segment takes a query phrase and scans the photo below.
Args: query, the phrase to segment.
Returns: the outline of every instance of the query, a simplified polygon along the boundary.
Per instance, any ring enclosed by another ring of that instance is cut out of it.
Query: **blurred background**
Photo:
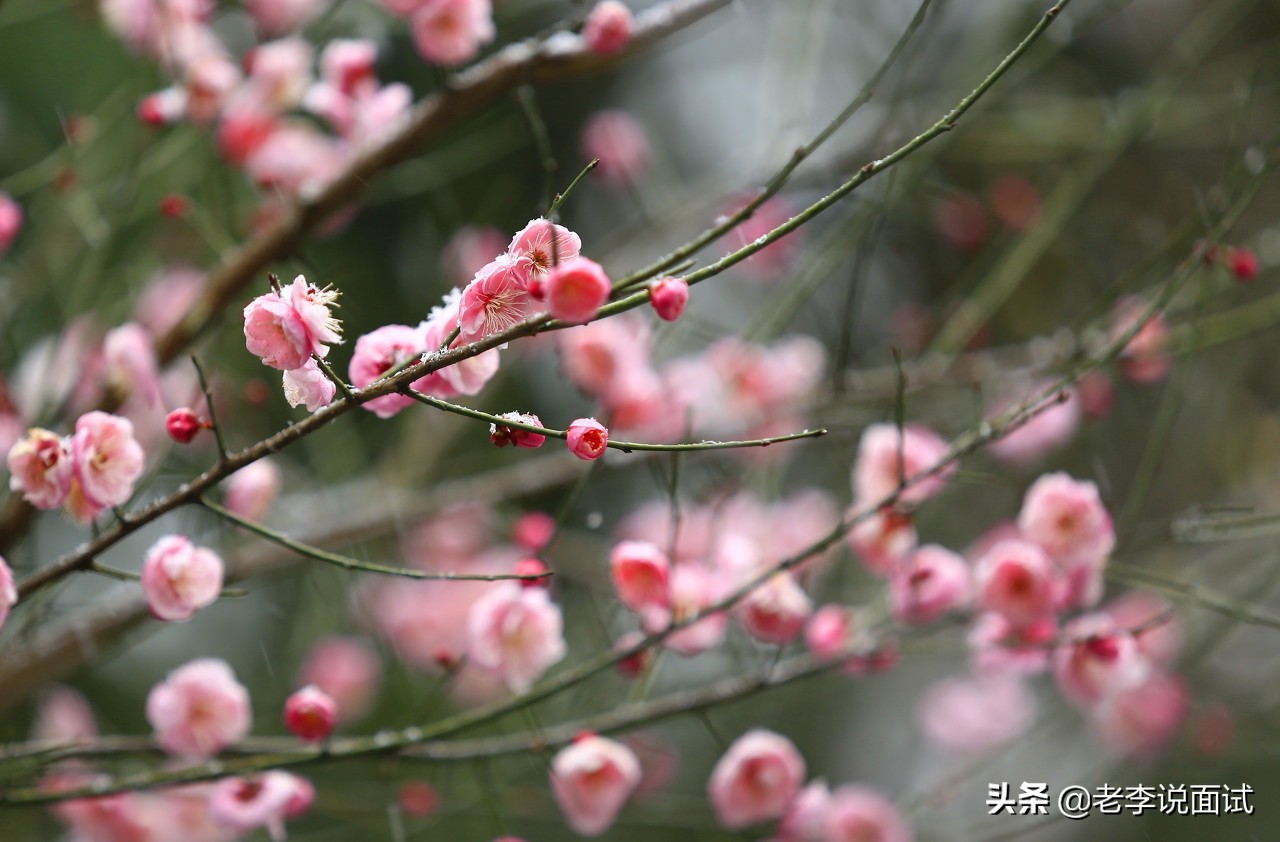
[[[696,288],[684,319],[672,325],[637,317],[664,393],[697,388],[692,361],[753,359],[726,337],[792,353],[784,367],[767,354],[749,374],[794,384],[762,418],[676,417],[675,436],[826,426],[828,437],[761,453],[652,458],[616,454],[591,469],[554,446],[535,452],[493,448],[482,425],[415,406],[390,421],[355,412],[277,456],[282,492],[265,520],[280,531],[359,558],[436,567],[456,555],[510,561],[520,516],[541,511],[564,522],[549,553],[573,664],[636,626],[613,598],[606,563],[612,541],[673,498],[690,513],[735,506],[757,531],[741,530],[765,555],[819,536],[850,503],[849,471],[864,427],[894,418],[897,348],[906,362],[905,417],[953,437],[1058,374],[1105,337],[1116,301],[1157,291],[1276,149],[1280,6],[1270,0],[1076,0],[1043,39],[954,129],[761,255]],[[1280,656],[1276,630],[1240,618],[1241,609],[1279,611],[1277,528],[1189,543],[1200,517],[1280,511],[1278,377],[1280,186],[1268,180],[1214,260],[1197,272],[1168,314],[1171,369],[1154,383],[1110,367],[1097,404],[1014,453],[979,452],[915,519],[922,540],[961,550],[1016,513],[1027,485],[1042,472],[1060,469],[1097,482],[1117,522],[1117,560],[1175,606],[1180,647],[1172,666],[1190,690],[1186,714],[1153,757],[1124,757],[1042,678],[1032,683],[1035,719],[1018,739],[980,757],[953,755],[921,733],[919,703],[935,681],[967,672],[964,630],[955,624],[903,637],[895,669],[858,679],[833,673],[639,732],[647,784],[605,838],[620,840],[765,838],[716,828],[704,783],[726,740],[758,724],[787,734],[804,752],[811,776],[878,787],[907,813],[920,840],[1274,838]],[[370,183],[358,205],[271,270],[339,287],[348,340],[388,323],[415,324],[546,205],[599,149],[584,132],[606,109],[627,115],[594,141],[619,159],[574,190],[560,216],[615,278],[652,262],[739,205],[859,93],[919,11],[911,0],[741,0],[610,70],[504,97]],[[223,159],[209,130],[188,124],[152,129],[135,117],[140,99],[168,84],[162,67],[129,51],[83,0],[0,0],[0,187],[24,206],[24,230],[0,263],[0,372],[4,372],[5,449],[75,368],[50,362],[74,340],[90,347],[105,331],[142,315],[146,293],[173,276],[195,279],[253,231],[273,198]],[[426,722],[498,691],[443,676],[410,617],[441,611],[439,594],[395,615],[373,582],[296,558],[197,511],[179,511],[121,543],[107,562],[132,570],[158,535],[180,531],[223,552],[250,592],[180,625],[151,622],[133,586],[81,575],[10,619],[0,640],[0,740],[27,739],[43,692],[61,682],[89,699],[103,734],[147,734],[146,692],[193,656],[225,657],[254,695],[255,735],[284,735],[278,712],[318,641],[340,634],[373,655],[368,712],[343,726],[347,735]],[[385,759],[310,767],[317,807],[289,828],[296,840],[571,838],[546,790],[547,758],[530,753],[479,766]],[[1044,12],[1043,0],[936,0],[868,101],[729,245],[742,245],[776,225],[932,124],[987,74]],[[1254,816],[987,816],[988,782],[1068,784],[1251,784]],[[664,657],[644,687],[612,674],[471,735],[522,731],[766,665],[775,653],[733,629],[728,644],[696,658]],[[265,277],[193,346],[210,372],[231,447],[244,447],[295,420],[272,375],[244,350],[238,307],[266,289]],[[553,427],[602,410],[560,364],[569,333],[511,345],[495,381],[469,403],[489,411],[531,410]],[[378,77],[426,96],[449,76],[418,57],[403,22],[368,0],[340,0],[303,31],[310,41],[364,37],[379,44]],[[496,49],[583,13],[582,4],[557,0],[495,0]],[[884,587],[841,545],[810,583],[814,602],[875,603]],[[19,576],[75,547],[88,533],[51,513],[4,555]],[[210,464],[217,452],[205,441],[153,459],[145,496],[161,496]],[[41,810],[0,811],[0,839],[60,839],[60,825]],[[240,3],[217,3],[215,31],[239,54],[257,38]],[[401,787],[421,780],[439,793],[432,815],[416,816]],[[190,362],[180,355],[165,388],[192,393]],[[548,172],[529,115],[543,125],[555,170]],[[1207,610],[1196,585],[1225,596],[1229,609]],[[152,443],[161,449],[164,407],[155,407]],[[1259,263],[1255,274],[1232,260],[1246,249]],[[727,251],[718,243],[697,256],[704,265]],[[332,357],[344,372],[352,341]],[[1108,599],[1132,589],[1113,580]]]

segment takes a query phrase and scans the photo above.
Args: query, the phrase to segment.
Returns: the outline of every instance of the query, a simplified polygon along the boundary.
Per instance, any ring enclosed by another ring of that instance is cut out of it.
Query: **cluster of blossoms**
[[[253,0],[244,5],[261,40],[238,57],[214,28],[216,7],[211,0],[100,0],[104,21],[130,48],[159,62],[173,80],[171,85],[144,98],[138,105],[138,117],[149,125],[162,126],[184,121],[215,130],[220,151],[228,162],[244,169],[259,187],[268,188],[266,211],[277,209],[279,196],[312,196],[325,187],[357,156],[402,126],[412,102],[412,91],[403,83],[382,84],[375,75],[376,43],[363,39],[336,39],[325,44],[316,60],[316,47],[298,33],[329,7],[325,0]],[[389,13],[406,19],[414,43],[423,58],[437,65],[456,66],[472,60],[496,35],[491,0],[381,0]],[[634,23],[627,7],[616,0],[603,0],[589,13],[580,36],[590,50],[610,55],[627,47]],[[6,244],[5,231],[18,227],[8,206],[0,201],[0,253]],[[318,118],[330,129],[324,132],[307,115]]]
[[[561,611],[542,580],[502,581],[421,581],[384,579],[370,583],[357,597],[356,616],[387,642],[408,666],[431,674],[450,673],[450,689],[465,703],[487,699],[503,691],[522,692],[566,654]],[[521,565],[550,538],[544,528],[532,532],[525,527],[516,535],[525,545],[494,543],[492,513],[482,507],[466,506],[447,511],[423,523],[406,537],[401,550],[408,566],[432,572],[445,571],[470,574],[530,574],[546,570],[540,561],[536,570]]]
[[[283,372],[283,389],[291,406],[306,405],[311,412],[329,404],[336,393],[336,384],[325,375],[317,361],[326,357],[332,344],[341,342],[341,326],[330,310],[336,303],[338,292],[328,289],[318,289],[299,274],[293,282],[252,300],[244,309],[244,333],[248,350],[260,358],[265,365]]]
[[[180,839],[196,842],[232,842],[263,828],[277,841],[285,838],[285,822],[309,812],[315,798],[314,788],[305,778],[274,769],[257,775],[225,778],[211,783],[168,788],[152,792],[127,792],[109,796],[67,800],[53,808],[53,815],[70,829],[72,838],[121,840]],[[216,659],[196,659],[174,671],[149,692],[145,712],[161,748],[176,759],[189,762],[208,759],[245,738],[253,727],[249,694],[226,662]],[[98,731],[90,706],[75,691],[56,687],[46,695],[35,727],[37,739],[76,742],[97,737]],[[284,709],[284,723],[304,740],[327,737],[336,719],[334,701],[312,686],[291,696]],[[68,765],[45,777],[41,785],[51,792],[92,785],[98,777],[84,765]]]
[[[941,747],[959,751],[986,751],[1017,737],[1032,721],[1033,699],[1021,679],[1050,670],[1064,698],[1085,711],[1108,745],[1123,754],[1150,753],[1166,743],[1180,723],[1187,699],[1180,680],[1166,672],[1178,637],[1159,601],[1129,596],[1093,612],[1102,596],[1104,571],[1116,541],[1112,521],[1095,485],[1060,473],[1045,474],[1029,486],[1016,522],[996,524],[963,555],[936,545],[919,545],[910,510],[945,489],[947,471],[927,472],[946,457],[947,443],[925,427],[884,425],[868,427],[862,438],[854,470],[855,512],[865,518],[848,534],[851,548],[873,574],[887,579],[889,606],[901,626],[925,625],[954,612],[972,616],[970,677],[944,681],[925,696],[920,717],[926,734]],[[834,656],[853,632],[854,618],[850,610],[828,605],[816,613],[808,641],[819,654]],[[873,508],[898,489],[902,478],[912,481],[893,507]]]
[[[619,602],[636,614],[644,632],[660,632],[675,622],[687,622],[774,567],[779,562],[818,541],[836,518],[836,506],[825,494],[816,490],[804,490],[776,503],[768,504],[745,492],[695,506],[684,506],[679,513],[679,530],[667,552],[651,541],[653,535],[669,535],[676,516],[667,504],[654,502],[635,510],[618,528],[619,541],[610,554],[610,573]],[[781,646],[801,636],[813,605],[802,584],[822,562],[814,560],[793,571],[775,573],[738,603],[732,613],[748,636],[763,643]],[[716,611],[683,626],[665,639],[663,646],[678,654],[691,657],[714,648],[725,640],[730,616]],[[629,634],[618,641],[621,648],[629,645],[635,638]]]
[[[32,428],[10,448],[7,459],[11,490],[22,493],[27,502],[40,509],[64,508],[72,518],[82,524],[91,523],[103,510],[122,505],[132,496],[135,484],[144,470],[145,453],[135,437],[132,423],[128,419],[99,411],[91,411],[79,417],[72,435],[62,436],[42,428]]]
[[[598,403],[611,419],[612,428],[630,430],[654,440],[673,440],[685,434],[686,423],[699,435],[771,436],[803,425],[802,409],[822,377],[825,354],[820,344],[808,337],[790,337],[767,346],[749,343],[733,337],[719,340],[701,352],[677,357],[658,365],[653,358],[653,333],[641,317],[624,314],[561,332],[559,339],[561,364],[569,380]],[[769,451],[742,451],[746,456],[764,457]]]
[[[294,33],[324,11],[327,4],[318,0],[256,0],[246,5],[262,38],[279,38],[254,45],[239,61],[213,28],[214,4],[207,0],[101,0],[105,21],[132,49],[156,59],[173,78],[173,85],[145,97],[137,108],[141,120],[157,127],[185,120],[215,130],[220,151],[230,164],[243,167],[258,185],[284,195],[311,195],[335,177],[350,160],[399,126],[411,103],[411,91],[403,84],[382,85],[373,74],[377,48],[372,41],[336,39],[325,46],[318,59],[319,78],[315,77],[315,47]],[[327,123],[333,134],[322,132],[304,113],[312,114]]]

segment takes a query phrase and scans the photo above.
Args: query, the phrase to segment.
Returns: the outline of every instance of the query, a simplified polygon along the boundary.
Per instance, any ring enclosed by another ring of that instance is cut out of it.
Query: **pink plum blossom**
[[[589,49],[597,54],[606,55],[618,52],[625,48],[630,41],[633,25],[632,15],[628,8],[618,0],[601,0],[591,10],[584,24],[582,35]]]
[[[227,509],[245,519],[257,521],[264,517],[278,495],[282,485],[282,473],[274,461],[264,458],[249,464],[237,471],[228,481],[224,500]]]
[[[552,268],[563,262],[579,257],[581,250],[581,239],[577,234],[566,228],[542,218],[538,218],[531,221],[513,237],[507,248],[507,255],[515,261],[518,271],[523,275],[527,287],[536,299],[543,295],[541,285]]]
[[[678,319],[685,309],[689,296],[689,286],[683,279],[667,277],[654,282],[650,287],[650,301],[653,308],[660,318],[666,321],[674,321]]]
[[[147,698],[146,713],[160,746],[170,754],[189,759],[202,759],[211,757],[245,737],[251,728],[252,717],[247,690],[237,680],[229,665],[220,659],[205,658],[194,660],[171,673],[165,680],[152,688]]]
[[[890,581],[890,602],[894,615],[900,622],[908,624],[927,624],[950,612],[966,607],[970,599],[972,587],[969,566],[962,557],[938,545],[926,545],[913,553],[907,563],[896,570]]]
[[[199,609],[212,604],[218,597],[223,584],[224,570],[222,559],[211,550],[193,545],[188,538],[178,535],[169,535],[158,540],[147,553],[141,572],[141,583],[151,614],[159,620],[176,621],[188,620]]]
[[[892,508],[883,508],[868,516],[864,517],[850,529],[846,539],[854,553],[869,571],[883,577],[890,576],[916,548],[918,537],[911,517]]]
[[[306,123],[289,123],[278,126],[252,151],[244,162],[245,170],[259,187],[290,196],[309,198],[317,194],[339,175],[347,159],[343,144]],[[336,343],[339,328],[336,320],[330,319],[329,324],[333,337],[319,340],[326,343]],[[315,290],[321,295],[330,296],[324,303],[331,303],[337,296],[336,292]]]
[[[900,433],[896,424],[882,423],[868,426],[861,437],[853,472],[853,485],[856,501],[863,506],[879,505],[896,492],[903,481],[910,481],[935,467],[948,453],[947,442],[931,430],[921,425],[911,424],[905,426]],[[905,503],[919,503],[938,494],[944,488],[949,474],[954,472],[954,464],[934,474],[917,479],[901,493],[900,500]]]
[[[1012,674],[1017,675],[1035,675],[1045,672],[1049,666],[1053,643],[1057,639],[1058,627],[1055,617],[1046,616],[1027,626],[1018,626],[1001,614],[988,611],[977,618],[967,637],[967,642],[971,650],[971,666],[976,675]]]
[[[336,395],[336,384],[320,368],[315,359],[309,358],[302,368],[285,371],[282,376],[282,386],[286,400],[291,407],[305,406],[308,411],[314,412],[330,404]]]
[[[645,131],[638,121],[627,112],[619,109],[600,111],[589,118],[582,131],[581,146],[586,158],[599,161],[595,171],[606,183],[616,186],[624,186],[637,183],[648,166],[650,155],[649,144]]]
[[[549,667],[564,658],[566,648],[562,633],[562,618],[560,609],[551,601],[546,590],[538,588],[523,588],[512,582],[506,582],[491,589],[471,606],[467,627],[469,639],[468,653],[472,663],[498,673],[513,692],[522,693]]]
[[[17,602],[18,596],[12,571],[4,559],[0,556],[0,629],[5,623],[11,609]]]
[[[1026,539],[1038,545],[1069,574],[1081,568],[1100,574],[1115,544],[1115,534],[1111,517],[1101,499],[1096,485],[1092,482],[1075,480],[1065,473],[1054,473],[1042,476],[1028,489],[1018,519],[1019,530]],[[1091,604],[1098,597],[1095,591],[1092,600],[1081,600],[1077,604]]]
[[[556,519],[546,512],[532,511],[523,514],[518,518],[512,528],[512,540],[519,546],[531,552],[540,552],[550,541],[556,530]]]
[[[654,543],[639,541],[623,541],[615,546],[610,557],[610,567],[614,586],[620,601],[630,609],[639,613],[654,609],[666,609],[670,607],[671,599],[669,575],[670,567],[666,556]]]
[[[820,779],[807,784],[792,801],[778,825],[779,842],[825,842],[826,815],[830,802],[830,791],[825,781]]]
[[[99,731],[92,709],[84,696],[72,688],[61,685],[54,685],[41,693],[38,712],[32,734],[38,739],[63,742],[91,740],[99,736]]]
[[[376,85],[375,70],[377,55],[377,43],[367,39],[338,39],[330,40],[322,52],[320,59],[321,76],[341,94],[349,97]],[[291,0],[296,3],[305,0]]]
[[[159,337],[181,322],[191,310],[201,291],[204,274],[191,266],[174,265],[162,267],[150,276],[142,293],[139,297],[134,312],[134,320],[141,324],[154,336]]]
[[[338,296],[336,291],[318,288],[308,283],[301,274],[292,283],[277,292],[271,292],[254,299],[245,309],[244,331],[248,350],[262,359],[264,364],[282,371],[301,369],[312,355],[325,358],[331,345],[341,341],[341,327],[330,311]]]
[[[412,14],[409,27],[415,44],[422,57],[435,64],[454,66],[470,61],[477,55],[481,46],[493,40],[495,31],[490,0],[423,0]]]
[[[784,736],[762,729],[755,729],[746,733],[733,743],[714,768],[708,784],[708,796],[719,823],[728,829],[738,829],[782,816],[802,785],[805,775],[805,762],[793,743]]]
[[[1145,681],[1119,690],[1105,697],[1091,712],[1092,723],[1106,749],[1116,755],[1148,760],[1159,754],[1174,737],[1185,718],[1189,707],[1189,692],[1184,681],[1177,676],[1154,671]]]
[[[413,387],[418,391],[445,398],[460,394],[473,395],[478,393],[497,372],[499,365],[499,349],[490,349],[470,358],[447,366],[414,382]],[[439,349],[455,328],[459,326],[459,316],[463,292],[456,289],[447,294],[443,303],[431,311],[426,322],[421,327],[424,333],[424,344],[429,351]],[[448,347],[458,348],[470,341],[460,336]]]
[[[881,793],[865,786],[850,784],[841,786],[832,792],[826,811],[826,829],[825,842],[863,842],[868,839],[877,842],[912,842],[913,835],[901,813]]]
[[[405,325],[392,324],[381,327],[361,336],[357,339],[351,360],[348,375],[353,386],[363,389],[392,369],[414,361],[422,355],[427,349],[423,330]],[[363,404],[363,408],[374,413],[381,418],[389,418],[414,403],[414,399],[406,395],[394,393],[375,398]]]
[[[301,792],[305,798],[304,784],[309,787],[309,783],[287,772],[273,770],[254,776],[225,778],[215,783],[209,796],[209,812],[217,823],[240,835],[264,827],[275,842],[285,839],[284,823],[291,813],[290,807]]]
[[[1125,346],[1118,357],[1118,364],[1123,375],[1133,383],[1143,385],[1158,382],[1166,377],[1172,368],[1173,360],[1168,348],[1169,327],[1164,315],[1157,311],[1146,320]],[[1109,332],[1109,338],[1114,341],[1134,328],[1148,308],[1148,304],[1137,297],[1126,297],[1117,301],[1112,311],[1112,325]]]
[[[135,483],[143,472],[145,459],[142,447],[133,436],[133,424],[127,419],[99,411],[94,411],[84,414],[77,420],[75,433],[72,439],[71,450],[75,476],[85,500],[92,506],[102,508],[118,506],[126,502],[133,493]]]
[[[567,443],[570,451],[580,459],[591,461],[598,458],[604,454],[609,440],[609,430],[593,418],[580,418],[571,423],[567,431]]]
[[[1025,541],[1003,540],[986,552],[975,564],[974,575],[977,601],[983,609],[1000,613],[1016,626],[1027,627],[1051,613],[1056,602],[1059,588],[1052,563],[1038,546]]]
[[[324,740],[333,732],[338,720],[338,705],[332,698],[314,685],[308,685],[292,693],[285,702],[283,716],[286,727],[299,738],[311,742]]]
[[[446,275],[454,285],[464,285],[497,256],[506,250],[507,240],[504,234],[494,226],[464,226],[456,231],[449,239],[443,250],[441,259]]]
[[[0,257],[8,251],[21,229],[23,220],[23,212],[21,207],[8,193],[0,192]]]
[[[1139,684],[1150,673],[1150,664],[1141,653],[1133,637],[1127,630],[1119,628],[1110,616],[1100,613],[1079,616],[1062,628],[1062,641],[1053,653],[1053,671],[1059,689],[1067,699],[1078,706],[1088,708],[1116,691]]]
[[[549,311],[554,318],[569,324],[585,323],[594,318],[599,310],[607,301],[612,289],[612,283],[600,264],[583,257],[574,257],[560,262],[550,269],[545,280],[545,296]]]
[[[735,606],[735,614],[749,636],[762,642],[780,646],[790,642],[801,634],[813,609],[811,600],[788,572],[779,572],[752,591]]]
[[[1123,629],[1132,634],[1142,655],[1155,664],[1168,666],[1176,656],[1182,641],[1182,628],[1169,603],[1162,599],[1146,592],[1132,591],[1102,606],[1100,610],[1112,618],[1118,628]]]
[[[919,710],[920,723],[925,736],[935,745],[947,751],[960,754],[982,754],[1009,743],[1024,733],[1033,722],[1035,711],[1034,697],[1019,678],[1008,675],[995,675],[973,678],[947,678],[933,685],[922,697]]]
[[[758,281],[778,280],[788,271],[803,247],[803,235],[798,231],[792,231],[765,246],[737,265],[738,270]],[[726,239],[726,247],[733,251],[754,243],[791,219],[795,210],[787,200],[776,196],[767,200],[756,209],[752,215],[737,226]],[[736,213],[754,197],[741,196],[728,202],[723,211],[723,217],[727,218]]]
[[[27,502],[39,509],[52,509],[62,505],[69,493],[73,475],[73,464],[69,441],[45,429],[32,428],[8,450],[7,464],[10,474],[10,490],[22,493]]]
[[[334,700],[337,707],[339,722],[357,720],[367,712],[380,685],[382,676],[382,666],[377,654],[365,641],[355,638],[334,636],[319,640],[310,648],[299,672],[298,683],[303,686],[312,685]]]
[[[460,340],[470,342],[501,332],[519,323],[540,309],[528,293],[526,280],[516,261],[502,254],[480,269],[472,280],[464,289],[458,305]]]
[[[663,630],[672,622],[684,622],[706,610],[721,598],[722,588],[715,574],[703,564],[691,562],[677,564],[671,572],[671,612],[646,611],[641,617],[645,630],[652,634]],[[662,645],[680,655],[693,656],[713,648],[722,642],[727,631],[728,617],[724,612],[715,612],[681,628],[667,637]]]
[[[1026,421],[989,444],[986,449],[1001,462],[1016,468],[1025,469],[1034,465],[1050,453],[1066,445],[1075,435],[1080,425],[1083,403],[1077,389],[1068,388],[1060,391],[1061,398],[1044,407]],[[1042,381],[1018,393],[1016,399],[1011,398],[998,402],[989,417],[994,418],[1042,393],[1050,383]]]
[[[833,659],[841,655],[852,640],[855,627],[854,615],[852,610],[845,606],[834,604],[829,604],[821,607],[811,616],[805,629],[805,642],[808,649],[817,657],[827,660]]]
[[[247,9],[260,33],[268,35],[282,35],[301,28],[321,13],[327,5],[326,0],[247,0]]]
[[[606,738],[591,734],[582,736],[556,754],[551,764],[550,781],[553,795],[571,829],[583,836],[599,836],[609,828],[641,780],[641,765],[633,751],[625,745]]]

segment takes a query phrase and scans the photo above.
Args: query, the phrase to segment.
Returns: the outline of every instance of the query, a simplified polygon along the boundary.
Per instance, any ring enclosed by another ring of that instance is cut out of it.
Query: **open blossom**
[[[552,603],[546,590],[538,588],[522,588],[514,582],[506,582],[489,590],[472,605],[468,618],[468,653],[472,662],[499,674],[511,690],[518,693],[524,692],[549,667],[562,659],[566,650],[562,632],[562,616],[559,607]]]
[[[1158,754],[1175,736],[1189,709],[1189,692],[1184,681],[1175,675],[1153,672],[1146,680],[1109,694],[1091,712],[1092,723],[1107,750],[1117,755],[1148,759]]]
[[[289,696],[284,706],[284,721],[289,730],[301,739],[308,741],[317,741],[325,739],[333,732],[338,720],[338,707],[335,701],[321,690],[313,685],[307,685]]]
[[[282,386],[286,400],[292,408],[303,404],[308,411],[314,412],[330,404],[336,395],[336,385],[320,368],[315,359],[309,358],[302,368],[285,371],[282,376]]]
[[[890,582],[890,603],[895,616],[901,622],[911,624],[924,624],[932,622],[948,612],[965,607],[969,602],[971,591],[971,579],[968,564],[958,555],[938,545],[927,545],[914,552],[907,563],[894,572]]]
[[[567,431],[567,443],[570,450],[577,457],[584,460],[594,460],[603,455],[608,443],[608,429],[593,418],[580,418],[571,423]]]
[[[930,470],[946,456],[948,449],[946,441],[925,426],[913,424],[905,425],[900,435],[896,424],[881,423],[868,426],[861,437],[853,472],[853,485],[856,501],[864,506],[877,505],[893,494],[904,480],[910,480]],[[917,480],[902,492],[900,499],[906,503],[919,503],[939,493],[945,486],[948,475],[954,471],[954,464],[934,474]]]
[[[287,772],[272,770],[256,776],[227,778],[214,783],[208,801],[210,816],[220,825],[240,834],[264,827],[275,842],[285,839],[285,819],[294,814],[295,804],[301,794],[305,800],[309,782]]]
[[[672,622],[683,622],[707,609],[719,600],[723,590],[717,575],[704,565],[696,562],[676,564],[670,575],[671,607],[669,611],[647,610],[640,617],[646,631],[652,634],[663,630]],[[728,616],[723,612],[715,612],[681,628],[667,637],[663,645],[672,651],[690,657],[709,650],[723,641],[727,630]]]
[[[1081,707],[1088,707],[1117,691],[1139,684],[1150,672],[1150,664],[1140,651],[1134,637],[1125,629],[1120,628],[1110,616],[1100,613],[1079,616],[1065,626],[1061,636],[1063,641],[1053,653],[1054,676],[1060,690],[1069,701]]]
[[[458,307],[460,340],[470,342],[507,329],[522,321],[539,309],[527,290],[527,282],[517,263],[508,256],[502,254],[479,270],[471,282],[464,288]]]
[[[553,317],[563,322],[576,324],[590,321],[607,301],[612,289],[612,283],[600,264],[583,257],[576,257],[567,260],[563,260],[550,269],[545,280],[545,296],[549,311]]]
[[[648,166],[650,153],[648,139],[642,126],[627,112],[616,108],[595,113],[587,122],[582,130],[581,145],[586,158],[599,161],[595,171],[605,182],[622,187],[637,182]]]
[[[615,546],[610,556],[610,565],[613,582],[620,601],[630,609],[639,613],[656,608],[665,609],[671,605],[669,574],[670,566],[666,556],[654,543],[642,541],[623,541]]]
[[[218,597],[223,584],[224,568],[221,558],[211,550],[193,545],[188,538],[178,535],[169,535],[158,540],[148,552],[142,568],[141,583],[151,614],[158,619],[170,621],[188,620],[199,609],[212,604]]]
[[[977,601],[983,609],[998,612],[1018,627],[1026,627],[1052,613],[1058,595],[1058,586],[1052,563],[1039,547],[1028,542],[1014,539],[1001,541],[979,558],[975,565],[974,574]]]
[[[248,350],[262,359],[265,365],[284,371],[302,368],[312,355],[325,358],[331,345],[341,342],[341,326],[329,310],[335,305],[338,293],[329,289],[322,290],[308,283],[300,274],[293,282],[279,291],[265,294],[254,299],[245,309],[244,333]]]
[[[813,610],[811,601],[790,573],[780,572],[752,591],[735,607],[735,614],[746,632],[756,640],[780,646],[789,642],[799,636]]]
[[[518,271],[524,278],[527,286],[534,297],[540,299],[543,294],[542,284],[551,268],[581,255],[581,239],[577,234],[566,228],[542,218],[538,218],[531,221],[513,237],[507,248],[507,255],[514,260]]]
[[[826,815],[830,800],[830,792],[825,780],[819,779],[807,785],[792,801],[778,825],[778,835],[780,842],[825,842]]]
[[[1043,408],[1027,420],[987,445],[987,451],[1001,461],[1015,468],[1025,469],[1035,464],[1048,454],[1066,445],[1075,435],[1079,427],[1086,405],[1080,388],[1066,388],[1059,392],[1060,398]],[[988,415],[989,420],[998,417],[1047,390],[1050,381],[1039,381],[995,403]]]
[[[600,0],[589,13],[583,28],[583,37],[588,46],[593,52],[604,55],[615,53],[625,48],[630,41],[633,25],[632,15],[628,8],[618,0]]]
[[[201,759],[210,757],[248,735],[252,722],[248,691],[237,680],[229,665],[220,659],[205,658],[194,660],[171,673],[165,681],[153,687],[148,696],[146,706],[147,717],[155,732],[157,741],[166,752],[183,758]]]
[[[4,626],[12,606],[16,604],[18,596],[12,572],[4,559],[0,556],[0,629]]]
[[[885,508],[879,510],[855,524],[846,537],[850,547],[868,570],[880,576],[890,576],[917,546],[918,535],[911,517],[892,508]]]
[[[733,743],[714,769],[708,784],[708,796],[720,824],[726,828],[737,829],[782,816],[795,795],[799,792],[805,776],[805,761],[790,740],[771,731],[756,729],[745,734]]]
[[[901,813],[879,792],[864,786],[850,784],[839,787],[832,792],[827,806],[825,842],[864,842],[869,839],[878,842],[912,842],[913,836]]]
[[[1068,570],[1081,566],[1100,568],[1107,560],[1115,544],[1115,534],[1111,517],[1101,499],[1096,485],[1092,482],[1075,480],[1065,473],[1053,473],[1040,477],[1027,491],[1018,519],[1019,529],[1025,538],[1040,546],[1052,558]]]
[[[414,42],[420,54],[430,62],[448,66],[460,65],[474,58],[482,45],[490,42],[496,36],[490,0],[423,0],[412,14],[410,27]]]
[[[349,367],[348,375],[353,386],[363,389],[392,369],[414,361],[422,355],[427,349],[423,330],[405,325],[393,324],[381,327],[361,336],[357,339]],[[415,402],[412,397],[392,392],[364,403],[363,408],[374,413],[381,418],[389,418]]]
[[[355,720],[363,716],[368,710],[379,688],[382,676],[382,664],[372,647],[359,638],[329,637],[316,642],[309,651],[299,671],[298,685],[313,685],[333,700],[337,706],[339,722]]]
[[[586,836],[598,836],[609,828],[640,782],[642,772],[640,763],[633,751],[621,743],[595,735],[584,735],[557,753],[551,764],[550,781],[553,794],[569,826],[577,833]]]
[[[993,675],[974,678],[947,678],[933,685],[922,697],[919,710],[919,718],[924,735],[934,744],[950,752],[968,754],[980,754],[1009,743],[1025,732],[1034,719],[1035,699],[1020,679],[1011,675]]]
[[[133,424],[127,419],[99,411],[92,411],[80,417],[77,421],[71,447],[75,476],[84,497],[91,506],[103,508],[121,505],[132,495],[135,483],[144,470],[144,451],[133,435]]]
[[[821,607],[810,617],[805,630],[805,642],[808,649],[819,658],[832,659],[841,654],[851,641],[855,627],[853,611],[843,605],[829,604]]]
[[[228,510],[248,520],[261,520],[270,508],[278,494],[282,485],[282,475],[280,469],[272,460],[264,458],[249,464],[237,471],[228,481],[224,500]]]
[[[31,428],[9,451],[7,461],[10,477],[10,490],[22,493],[29,504],[41,509],[53,509],[63,504],[70,489],[73,473],[73,465],[68,440],[42,428]]]

